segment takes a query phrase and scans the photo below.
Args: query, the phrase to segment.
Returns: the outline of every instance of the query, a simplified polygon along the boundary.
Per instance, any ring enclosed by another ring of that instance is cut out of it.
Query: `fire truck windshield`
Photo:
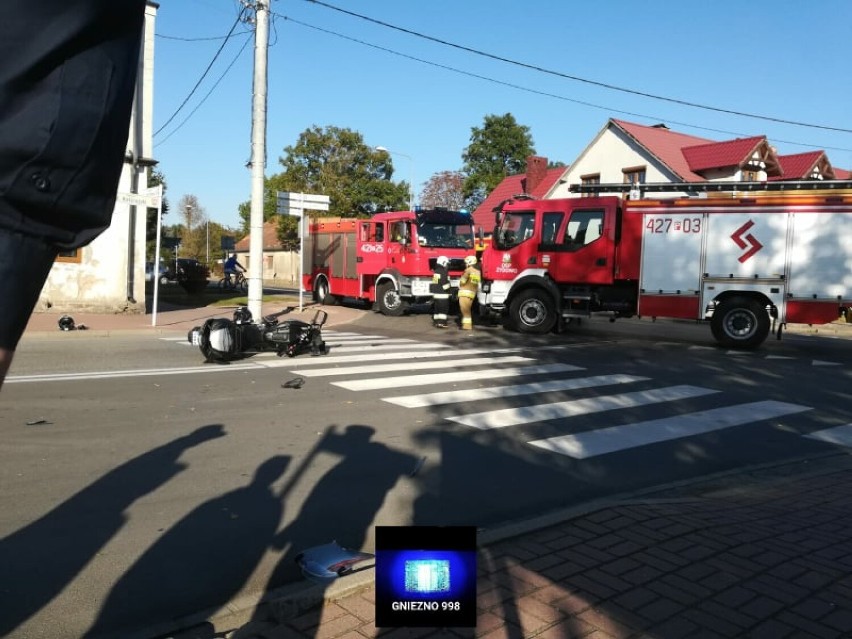
[[[457,224],[451,223],[436,223],[421,221],[417,224],[418,243],[424,247],[447,248],[473,248],[474,239],[473,230],[470,222]]]
[[[494,242],[495,249],[508,249],[517,246],[526,240],[533,236],[535,217],[534,211],[504,211]]]

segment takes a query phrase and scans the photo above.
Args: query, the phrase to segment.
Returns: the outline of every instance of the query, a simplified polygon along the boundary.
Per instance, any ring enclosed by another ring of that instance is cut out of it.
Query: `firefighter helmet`
[[[477,263],[477,259],[474,255],[469,255],[464,258],[464,262],[466,266],[475,266]]]
[[[449,259],[445,256],[439,256],[436,261],[437,264],[443,267],[446,267],[449,263]]]
[[[75,329],[75,323],[72,317],[67,315],[63,315],[58,321],[58,325],[61,330],[66,331],[70,331]]]

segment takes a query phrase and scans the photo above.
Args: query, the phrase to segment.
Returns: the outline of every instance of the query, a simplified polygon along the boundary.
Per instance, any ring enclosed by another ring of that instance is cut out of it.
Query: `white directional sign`
[[[303,212],[307,210],[329,211],[330,197],[325,195],[285,192],[276,192],[277,200],[277,213],[283,215],[291,215],[299,218],[300,254],[299,283],[299,309],[303,311],[304,275],[304,265],[305,259],[304,240],[309,231],[306,223],[307,217]]]
[[[277,192],[277,214],[288,214],[300,216],[302,210],[314,210],[325,211],[329,210],[330,198],[325,195],[287,192]]]
[[[156,208],[160,206],[161,200],[161,192],[159,187],[153,187],[140,193],[134,193],[118,192],[116,198],[118,202],[139,206],[144,206],[150,208]]]

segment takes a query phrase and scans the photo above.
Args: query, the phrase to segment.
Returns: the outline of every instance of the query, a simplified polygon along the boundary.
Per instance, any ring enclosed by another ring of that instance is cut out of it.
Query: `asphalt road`
[[[179,333],[172,339],[143,336],[98,338],[76,333],[23,342],[2,395],[0,561],[3,571],[0,635],[20,637],[116,636],[300,579],[292,559],[299,550],[335,539],[346,547],[373,549],[373,525],[472,524],[485,528],[591,499],[756,463],[819,454],[836,445],[806,435],[852,424],[852,341],[793,335],[748,354],[715,348],[705,326],[681,322],[585,322],[558,336],[529,337],[485,326],[473,334],[431,329],[428,314],[392,319],[369,313],[356,323],[325,333],[332,352],[323,358],[258,356],[230,366],[206,365]],[[305,381],[298,390],[281,386],[297,377]]]

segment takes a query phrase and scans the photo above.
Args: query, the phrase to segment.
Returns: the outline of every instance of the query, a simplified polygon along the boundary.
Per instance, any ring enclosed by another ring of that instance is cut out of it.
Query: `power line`
[[[174,119],[187,103],[193,95],[209,72],[215,62],[232,36],[235,29],[242,19],[245,10],[241,10],[228,34],[215,54],[205,70],[195,85],[183,101],[162,126],[158,130],[153,133],[155,137],[166,128],[170,123]]]
[[[547,74],[620,92],[695,108],[744,117],[809,128],[813,128],[845,133],[852,133],[852,129],[833,127],[825,125],[813,124],[710,106],[684,100],[657,95],[571,75],[530,64],[521,62],[461,45],[398,26],[360,14],[340,8],[319,0],[304,0],[311,3],[385,27],[423,39],[498,61]]]
[[[229,34],[222,36],[196,37],[192,38],[168,35],[158,33],[154,36],[162,39],[189,42],[209,41],[218,40],[227,40],[231,34]],[[233,35],[239,35],[245,33],[254,33],[248,30],[238,32]]]
[[[414,56],[327,29],[306,23],[285,15],[273,13],[273,15],[303,27],[311,29],[390,54],[462,75],[518,90],[609,112],[656,121],[665,120],[671,124],[701,130],[740,137],[747,137],[752,134],[742,133],[702,126],[635,112],[626,111],[571,98],[527,87],[485,76]],[[773,138],[774,142],[810,148],[848,152],[852,152],[850,148],[824,146]]]
[[[180,123],[177,127],[172,130],[169,134],[154,145],[155,147],[165,143],[175,133],[184,126],[187,122],[205,102],[237,61],[251,40],[251,38],[246,38],[242,46],[230,63],[212,86],[205,96],[199,102],[195,107]]]

